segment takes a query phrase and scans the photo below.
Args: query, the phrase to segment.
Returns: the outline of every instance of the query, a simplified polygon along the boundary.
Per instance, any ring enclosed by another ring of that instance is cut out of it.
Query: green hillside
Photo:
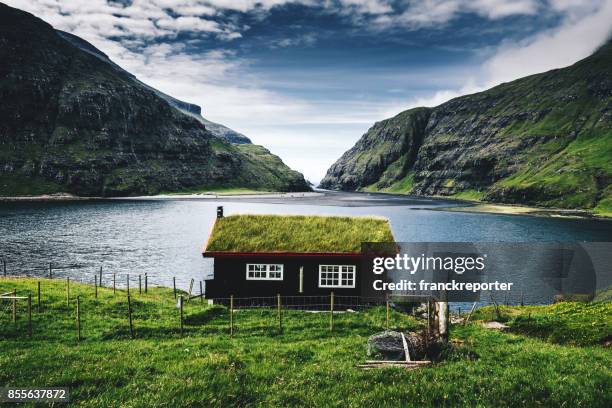
[[[554,207],[589,209],[602,214],[610,214],[612,203],[612,76],[612,42],[608,42],[591,56],[569,67],[550,71],[506,83],[486,91],[457,98],[434,108],[419,108],[406,111],[392,118],[377,123],[329,169],[320,186],[331,189],[399,192],[420,195],[437,195],[497,202]]]

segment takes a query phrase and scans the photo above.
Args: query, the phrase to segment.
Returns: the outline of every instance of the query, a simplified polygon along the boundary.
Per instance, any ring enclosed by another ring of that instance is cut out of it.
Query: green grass
[[[21,196],[34,195],[49,194],[61,192],[65,192],[66,188],[56,183],[36,177],[28,177],[17,175],[10,176],[6,175],[0,175],[0,197],[5,196]]]
[[[376,309],[363,313],[346,313],[336,315],[336,329],[333,333],[328,330],[329,315],[286,311],[284,318],[284,332],[278,333],[275,311],[239,311],[235,313],[236,332],[232,339],[228,333],[228,312],[224,307],[200,305],[197,301],[185,305],[186,322],[184,337],[179,334],[177,309],[170,289],[156,289],[145,295],[133,294],[135,340],[129,339],[125,295],[121,290],[115,297],[109,289],[102,290],[98,300],[93,299],[93,287],[72,284],[72,296],[81,295],[83,341],[75,341],[74,302],[66,304],[64,282],[43,280],[43,312],[34,312],[34,337],[27,338],[22,304],[17,325],[10,323],[7,313],[0,315],[3,330],[0,340],[0,383],[4,386],[70,386],[72,406],[89,407],[113,406],[134,407],[240,407],[263,406],[431,407],[435,406],[498,407],[537,406],[608,407],[612,402],[612,351],[598,346],[578,347],[552,343],[521,335],[488,331],[476,325],[451,327],[451,337],[464,342],[447,360],[419,370],[388,369],[364,371],[355,366],[364,361],[367,337],[381,330],[384,320],[384,309]],[[0,293],[17,288],[19,295],[35,289],[35,280],[0,279]],[[394,311],[391,317],[392,327],[414,329],[420,323],[409,317]]]
[[[541,338],[554,343],[584,346],[601,344],[612,336],[612,301],[600,302],[561,302],[545,306],[528,306],[524,307],[508,306],[500,306],[501,319],[507,323],[513,332]],[[485,307],[477,311],[473,317],[477,319],[490,320],[498,319],[494,307]]]
[[[378,187],[379,182],[375,183],[363,188],[362,191],[373,192],[381,192],[399,194],[408,194],[412,188],[414,183],[413,173],[410,173],[402,178],[385,187]]]
[[[481,201],[486,193],[480,191],[474,190],[466,190],[453,194],[451,197],[456,199],[472,201]]]
[[[236,215],[217,219],[207,246],[206,251],[253,252],[303,252],[360,253],[362,242],[393,242],[394,240],[388,220],[382,218],[364,217],[285,216],[269,215]]]

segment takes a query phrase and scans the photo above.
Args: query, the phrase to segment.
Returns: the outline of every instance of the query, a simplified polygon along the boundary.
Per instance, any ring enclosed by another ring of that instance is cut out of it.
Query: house
[[[204,257],[214,258],[214,278],[206,282],[206,298],[214,299],[233,297],[270,297],[279,294],[283,296],[316,296],[329,295],[332,291],[339,296],[373,296],[372,281],[376,278],[371,269],[371,263],[362,262],[361,245],[365,242],[390,242],[394,240],[388,220],[383,218],[365,217],[294,216],[280,215],[235,215],[224,217],[221,206],[203,253]]]

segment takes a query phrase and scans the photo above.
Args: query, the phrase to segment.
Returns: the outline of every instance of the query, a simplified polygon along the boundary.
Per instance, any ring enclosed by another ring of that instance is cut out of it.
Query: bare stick
[[[28,330],[29,336],[31,339],[32,335],[32,298],[30,293],[28,296],[28,306],[27,304],[28,310]]]
[[[464,320],[464,325],[466,325],[469,321],[471,317],[473,312],[475,309],[477,302],[474,302],[468,315],[465,321]]]
[[[53,277],[52,269],[52,265],[53,264],[49,263],[49,278],[52,279]]]
[[[277,296],[277,307],[278,311],[279,327],[279,331],[282,332],[282,321],[281,302],[281,296],[279,293]]]
[[[431,300],[429,297],[427,300],[427,315],[428,331],[428,335],[431,335],[431,328],[432,324],[431,319]]]
[[[232,338],[233,334],[233,316],[234,302],[234,298],[232,294],[230,297],[230,335]]]
[[[99,273],[99,284],[101,288],[103,286],[102,273],[103,268],[104,267],[100,266]]]
[[[81,342],[81,328],[80,309],[80,296],[76,296],[76,318],[77,336],[77,340]]]
[[[138,275],[139,289],[139,294],[142,294],[142,275],[140,274]]]
[[[183,300],[184,300],[182,295],[180,295],[178,299],[179,303],[180,313],[180,335],[183,336],[183,319],[184,313],[183,304]]]
[[[37,283],[37,308],[39,314],[41,311],[41,284],[39,280]]]
[[[173,287],[174,297],[175,301],[177,299],[176,284],[176,279],[177,278],[173,277]]]
[[[12,317],[13,323],[16,323],[17,317],[17,303],[16,290],[13,290],[12,295],[13,300],[12,303]]]
[[[334,294],[335,293],[331,292],[330,297],[330,331],[333,331],[334,327]]]
[[[129,294],[128,293],[127,299],[128,307],[129,327],[130,331],[130,335],[133,340],[134,337],[134,331],[133,327],[132,316],[131,299]]]
[[[127,282],[127,294],[130,295],[130,276],[128,273],[126,278]]]
[[[148,275],[149,274],[145,273],[145,294],[148,293]]]
[[[194,281],[193,277],[190,282],[189,290],[188,295],[188,301],[189,303],[191,298],[192,292]]]
[[[95,297],[97,300],[98,296],[98,279],[97,275],[94,275],[95,280],[94,278],[95,293]]]
[[[387,292],[386,297],[386,327],[387,331],[389,329],[390,313],[390,306],[389,299],[389,295]]]

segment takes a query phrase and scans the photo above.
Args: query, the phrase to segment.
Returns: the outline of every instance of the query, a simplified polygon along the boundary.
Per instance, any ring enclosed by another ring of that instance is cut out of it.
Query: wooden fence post
[[[29,336],[31,339],[32,335],[32,298],[31,294],[28,294],[28,305],[27,303],[28,311],[28,330]]]
[[[200,290],[200,295],[201,303],[205,302],[204,301],[203,292],[203,286],[202,281],[199,282]]]
[[[94,275],[95,280],[94,278],[95,293],[95,297],[97,300],[98,296],[98,279],[97,275]]]
[[[181,338],[183,335],[183,318],[184,314],[183,305],[184,300],[182,295],[181,294],[178,298],[180,313],[180,332]]]
[[[282,332],[282,320],[281,301],[281,296],[279,293],[277,296],[277,305],[279,324],[279,331]]]
[[[99,283],[100,287],[103,287],[102,272],[103,268],[104,267],[100,266],[99,275]]]
[[[17,302],[16,297],[17,293],[16,290],[13,290],[13,299],[14,297],[12,304],[12,319],[13,323],[16,323],[17,317]]]
[[[333,331],[334,327],[334,294],[335,293],[331,292],[330,297],[330,331]]]
[[[39,314],[41,311],[41,284],[39,280],[37,283],[37,308]]]
[[[386,297],[386,327],[387,331],[389,329],[390,315],[390,308],[389,299],[389,295],[387,292]]]
[[[76,318],[77,336],[77,340],[81,342],[81,328],[80,309],[80,296],[76,296]]]
[[[144,277],[145,286],[144,284],[145,290],[145,294],[148,293],[148,273],[145,273],[145,279]]]
[[[133,327],[132,316],[131,299],[129,293],[127,296],[128,307],[129,327],[130,331],[130,335],[133,340],[134,337],[134,331]]]
[[[233,334],[233,316],[234,302],[234,298],[232,294],[230,297],[230,335],[232,338]]]
[[[173,277],[173,287],[174,297],[175,301],[177,299],[176,284],[176,279],[177,278]]]
[[[130,277],[129,272],[126,276],[127,286],[127,293],[129,297],[130,294]]]
[[[116,273],[113,273],[113,294],[117,293],[116,292]]]
[[[53,278],[52,267],[52,263],[49,263],[49,278],[51,279]]]
[[[66,284],[66,296],[67,304],[69,307],[70,295],[70,279],[71,278],[67,277]]]
[[[142,275],[140,274],[138,275],[139,289],[139,295],[143,294],[142,293]]]

